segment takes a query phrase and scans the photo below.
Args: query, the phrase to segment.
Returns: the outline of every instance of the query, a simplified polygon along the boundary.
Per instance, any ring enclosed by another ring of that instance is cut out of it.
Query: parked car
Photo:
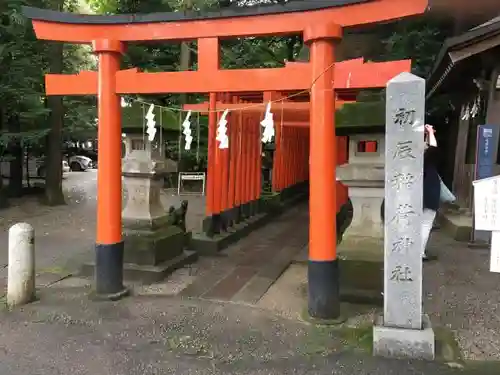
[[[80,155],[76,155],[69,157],[69,166],[72,171],[85,171],[90,168],[92,168],[92,161],[93,160],[88,157]]]

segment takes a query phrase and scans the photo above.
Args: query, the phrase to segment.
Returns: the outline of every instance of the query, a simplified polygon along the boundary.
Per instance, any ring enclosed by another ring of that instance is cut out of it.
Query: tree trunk
[[[53,206],[65,204],[64,196],[62,190],[62,132],[64,117],[64,108],[61,96],[47,96],[47,105],[50,110],[50,114],[49,118],[51,127],[46,139],[46,153],[45,174],[46,178],[45,191],[45,203],[50,206]],[[60,43],[51,45],[49,60],[51,73],[62,73],[63,44]]]
[[[287,49],[287,61],[292,62],[296,61],[295,57],[295,53],[297,45],[300,47],[299,50],[300,51],[302,47],[302,45],[300,37],[296,36],[292,36],[287,39],[286,43]]]
[[[21,197],[23,190],[23,150],[20,139],[16,137],[16,138],[11,141],[9,145],[9,154],[14,159],[10,161],[10,170],[9,191],[9,195],[13,197]],[[7,119],[8,131],[11,133],[17,133],[21,132],[19,119],[17,115],[13,115]]]
[[[7,208],[9,205],[8,199],[8,195],[6,190],[3,185],[3,178],[0,178],[0,209]]]
[[[65,204],[64,196],[62,190],[62,133],[64,118],[64,109],[62,97],[58,96],[48,96],[46,104],[50,111],[49,121],[50,123],[50,131],[46,138],[45,187],[45,203],[50,206],[62,205]],[[57,74],[63,73],[63,53],[64,45],[61,43],[52,43],[48,48],[48,60],[50,73]],[[52,0],[49,4],[50,8],[57,11],[63,11],[64,5],[64,0]]]
[[[179,71],[186,71],[190,70],[191,62],[191,53],[188,42],[182,42],[180,52]],[[179,133],[179,141],[178,150],[179,153],[178,158],[179,162],[178,171],[184,171],[181,164],[182,158],[181,159],[182,152],[182,138]],[[192,0],[184,0],[182,5],[182,9],[184,12],[192,9],[193,5]],[[181,94],[179,97],[179,104],[182,108],[188,101],[188,94]],[[182,114],[180,120],[182,122],[184,118],[185,114]],[[182,130],[179,128],[179,132]]]
[[[8,193],[4,186],[3,182],[3,178],[1,174],[0,172],[0,209],[9,207],[8,200]],[[0,107],[0,131],[4,130],[3,129],[4,120],[3,113],[2,109]],[[3,161],[0,154],[0,163]]]
[[[182,71],[187,71],[190,69],[191,61],[191,53],[189,47],[188,42],[182,42],[181,45],[179,70]],[[180,97],[180,105],[183,105],[187,103],[187,94],[181,94]]]
[[[187,71],[190,69],[191,61],[191,53],[188,42],[181,42],[180,59],[180,71]],[[184,0],[182,6],[184,12],[191,10],[193,6],[192,0]],[[181,106],[187,103],[187,94],[180,94],[180,104]]]

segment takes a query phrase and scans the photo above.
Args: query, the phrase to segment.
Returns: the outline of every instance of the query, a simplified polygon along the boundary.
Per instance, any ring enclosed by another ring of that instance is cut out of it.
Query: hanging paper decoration
[[[476,100],[474,102],[472,107],[470,111],[470,114],[471,118],[475,118],[479,113],[480,109],[480,96],[477,96]]]
[[[121,106],[122,108],[131,107],[132,105],[132,104],[128,102],[122,97],[121,98]]]
[[[189,111],[186,116],[184,120],[182,125],[183,131],[183,133],[185,137],[185,150],[190,150],[191,146],[192,139],[193,139],[191,135],[191,130],[190,125],[191,127],[190,119],[192,111]]]
[[[462,115],[461,119],[464,120],[469,120],[470,118],[469,104],[465,105],[467,106],[462,106]]]
[[[154,110],[154,104],[151,104],[145,117],[147,130],[146,131],[148,135],[148,139],[151,143],[154,139],[156,134],[156,129],[155,125],[156,125]]]
[[[227,135],[227,122],[226,118],[229,111],[226,109],[223,113],[219,121],[217,129],[216,140],[219,141],[219,149],[227,149],[229,146],[229,139]]]
[[[271,142],[275,134],[273,115],[271,112],[271,102],[269,102],[266,108],[266,112],[264,118],[260,123],[263,127],[262,141],[263,143],[267,143]]]

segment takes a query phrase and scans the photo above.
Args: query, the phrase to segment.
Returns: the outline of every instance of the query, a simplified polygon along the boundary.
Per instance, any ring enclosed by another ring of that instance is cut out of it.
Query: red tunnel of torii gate
[[[273,163],[272,188],[277,192],[301,182],[307,180],[309,159],[308,141],[310,117],[310,102],[304,102],[286,101],[286,96],[282,93],[274,93],[275,98],[285,98],[272,103],[272,110],[276,128],[276,139]],[[377,63],[364,63],[362,58],[340,62],[336,64],[336,78],[334,86],[336,98],[349,96],[352,100],[342,100],[336,99],[336,109],[346,102],[355,101],[351,98],[361,89],[371,89],[384,88],[389,80],[403,72],[409,72],[411,68],[411,60],[406,60]],[[241,201],[240,194],[242,186],[253,180],[245,174],[234,173],[232,177],[238,180],[229,182],[229,191],[226,198],[225,189],[222,190],[222,199],[213,198],[214,185],[210,185],[207,194],[207,216],[213,215],[240,205]],[[245,98],[259,96],[259,94],[246,93],[233,95],[233,101],[218,101],[214,110],[221,111],[228,109],[238,117],[242,113],[256,124],[262,119],[267,102],[242,104],[241,97]],[[347,162],[347,137],[337,137],[337,147],[336,164],[341,165]],[[336,198],[336,205],[337,213],[346,201],[348,196],[347,188],[337,181]],[[205,114],[210,113],[210,102],[184,105],[184,110],[191,110]],[[241,125],[233,122],[229,124],[230,131],[235,126],[235,131],[230,133],[230,144],[233,140],[240,144],[239,133]],[[221,164],[222,175],[216,175],[211,178],[222,178],[226,169],[230,169],[233,164],[230,159]],[[260,192],[260,179],[258,175],[255,179],[255,195]],[[377,146],[367,141],[366,152],[374,151]],[[287,99],[295,99],[298,95],[290,94]],[[232,184],[235,184],[236,193],[232,193]],[[222,182],[216,182],[215,186],[220,186]],[[295,63],[305,66],[307,63]],[[287,143],[286,147],[282,147],[282,143]],[[235,117],[233,121],[239,121]],[[286,165],[289,160],[293,161]],[[256,198],[252,196],[247,199]]]
[[[123,283],[123,248],[121,206],[121,151],[120,94],[182,93],[210,93],[211,108],[216,105],[215,93],[264,92],[271,98],[273,92],[311,89],[310,110],[309,234],[309,313],[316,318],[334,318],[340,315],[338,262],[336,256],[335,187],[335,139],[333,86],[335,65],[335,45],[342,37],[343,28],[379,23],[424,13],[428,5],[427,0],[309,0],[275,5],[220,10],[209,14],[176,12],[139,15],[122,15],[100,16],[76,15],[35,8],[23,7],[24,14],[31,19],[38,39],[71,43],[91,44],[99,59],[99,74],[84,73],[79,81],[69,78],[47,77],[47,95],[74,95],[97,94],[99,115],[98,140],[99,159],[95,283],[96,294],[109,298],[118,298],[126,293]],[[310,64],[292,64],[283,68],[273,69],[220,70],[219,38],[299,34],[310,47]],[[198,71],[153,73],[141,73],[134,70],[120,71],[120,59],[128,42],[198,40]],[[228,158],[228,151],[216,149],[213,158],[216,171],[220,172],[219,164]],[[245,152],[254,156],[260,142],[255,134],[250,148]],[[209,135],[209,150],[213,150],[215,141],[215,128],[209,128]],[[213,124],[216,116],[215,112],[210,112]],[[258,167],[249,164],[250,171],[254,171]]]

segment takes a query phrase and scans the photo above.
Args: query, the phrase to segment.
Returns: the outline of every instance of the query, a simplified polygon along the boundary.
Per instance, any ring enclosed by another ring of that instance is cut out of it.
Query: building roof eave
[[[430,98],[443,82],[455,65],[448,54],[453,50],[457,50],[471,44],[475,43],[478,39],[482,40],[492,35],[497,35],[500,31],[500,19],[493,22],[489,21],[484,24],[472,29],[467,32],[457,36],[449,38],[445,41],[441,49],[436,58],[436,61],[427,80],[427,84],[430,89],[428,91],[427,98]]]

